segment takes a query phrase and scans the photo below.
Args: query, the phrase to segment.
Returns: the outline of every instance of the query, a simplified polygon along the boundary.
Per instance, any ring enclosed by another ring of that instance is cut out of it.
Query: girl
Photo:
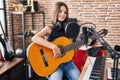
[[[32,37],[32,40],[33,42],[46,47],[52,49],[53,53],[55,58],[59,58],[61,56],[61,52],[59,47],[56,45],[50,42],[57,38],[61,36],[66,36],[64,28],[66,26],[64,26],[66,22],[67,22],[69,17],[68,12],[68,8],[66,4],[62,2],[57,2],[55,5],[53,12],[53,24],[59,23],[61,23],[59,24],[63,26],[58,28],[55,26],[47,26],[45,27],[39,32]],[[63,73],[68,79],[69,80],[78,80],[80,73],[76,66],[74,64],[72,60],[71,60],[68,62],[60,64],[58,68],[50,75],[48,77],[49,80],[63,80]],[[48,39],[46,40],[43,38],[46,36],[48,36]]]

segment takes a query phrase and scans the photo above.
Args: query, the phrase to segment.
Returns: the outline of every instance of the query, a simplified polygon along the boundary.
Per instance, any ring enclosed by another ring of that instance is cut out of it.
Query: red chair
[[[81,72],[83,68],[88,55],[87,56],[86,50],[77,50],[74,55],[73,60],[73,61],[79,70]],[[104,50],[102,49],[98,52],[98,56],[99,56],[103,57],[104,55]]]
[[[73,60],[73,61],[79,70],[81,72],[87,58],[86,50],[77,50],[74,55]]]

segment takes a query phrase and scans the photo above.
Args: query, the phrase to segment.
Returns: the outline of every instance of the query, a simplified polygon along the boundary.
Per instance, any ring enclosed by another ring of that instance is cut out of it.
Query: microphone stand
[[[100,35],[96,32],[94,28],[89,28],[94,32],[92,34],[95,39],[96,37],[97,41],[98,39],[101,44],[102,44],[105,49],[109,51],[111,58],[115,59],[114,60],[113,67],[113,79],[111,80],[118,80],[118,69],[119,57],[120,57],[118,53],[114,50],[112,48]]]

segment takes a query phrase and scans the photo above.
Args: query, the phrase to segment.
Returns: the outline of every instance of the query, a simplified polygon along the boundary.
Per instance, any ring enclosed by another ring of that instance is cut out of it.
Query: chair
[[[88,53],[87,55],[86,50],[80,50],[80,49],[76,51],[74,56],[73,59],[74,62],[76,66],[79,70],[81,72],[83,68],[85,63],[88,56]],[[103,49],[101,49],[100,51],[99,49],[97,56],[99,56],[103,57],[104,55],[105,54]]]

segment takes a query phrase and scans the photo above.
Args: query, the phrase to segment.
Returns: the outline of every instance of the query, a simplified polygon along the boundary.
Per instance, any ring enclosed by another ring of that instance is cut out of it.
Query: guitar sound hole
[[[46,67],[48,66],[48,63],[44,54],[43,48],[42,50],[41,48],[40,52],[42,56],[43,61]]]

